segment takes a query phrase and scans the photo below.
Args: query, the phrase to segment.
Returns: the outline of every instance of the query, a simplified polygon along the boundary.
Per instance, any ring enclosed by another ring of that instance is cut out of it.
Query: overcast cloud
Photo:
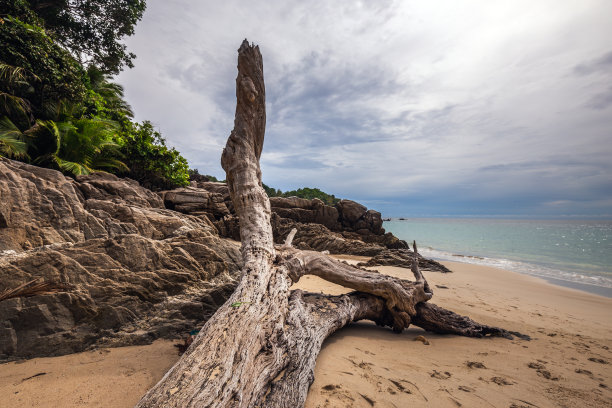
[[[236,51],[244,37],[260,45],[264,60],[268,121],[262,164],[264,183],[285,190],[310,185],[345,198],[355,199],[390,216],[467,215],[554,216],[574,215],[612,216],[612,2],[583,0],[551,1],[311,1],[151,1],[134,37],[127,41],[129,49],[137,54],[136,67],[118,76],[139,120],[150,119],[199,172],[224,177],[218,158],[232,128],[235,102]]]

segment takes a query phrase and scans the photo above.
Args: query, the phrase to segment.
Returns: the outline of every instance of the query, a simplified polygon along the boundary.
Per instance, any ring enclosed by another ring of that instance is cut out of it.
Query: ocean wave
[[[419,248],[419,252],[424,256],[441,261],[453,261],[495,267],[545,279],[548,278],[577,283],[598,286],[612,289],[612,279],[604,276],[590,275],[574,272],[564,271],[539,265],[499,258],[494,258],[456,254],[439,250],[429,247]]]

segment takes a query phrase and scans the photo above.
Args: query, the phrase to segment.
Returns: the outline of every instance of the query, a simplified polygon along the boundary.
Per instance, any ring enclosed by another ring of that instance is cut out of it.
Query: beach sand
[[[435,293],[432,302],[479,321],[530,335],[533,341],[497,339],[473,339],[427,333],[417,328],[412,328],[399,335],[368,322],[356,323],[336,333],[327,340],[317,361],[315,380],[309,391],[306,407],[514,407],[612,407],[612,299],[553,285],[539,279],[489,267],[458,263],[444,262],[454,274],[425,273]],[[43,358],[0,365],[0,405],[8,407],[132,407],[149,387],[159,380],[178,357],[174,342],[159,340],[151,345],[98,350],[61,357]],[[307,275],[295,286],[305,290],[336,294],[343,293],[346,289]],[[375,267],[382,273],[411,279],[410,270],[394,267]],[[414,339],[421,334],[431,343],[427,345]],[[355,263],[360,257],[341,257]]]

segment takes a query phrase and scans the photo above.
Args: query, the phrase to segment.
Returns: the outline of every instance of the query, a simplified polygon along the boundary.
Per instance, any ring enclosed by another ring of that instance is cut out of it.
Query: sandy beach
[[[499,269],[468,264],[445,262],[453,274],[425,273],[435,292],[433,302],[479,321],[530,335],[533,340],[475,339],[430,334],[414,327],[398,335],[367,322],[354,324],[338,332],[327,340],[317,362],[314,382],[309,391],[306,407],[507,407],[612,407],[611,375],[612,369],[612,299],[553,285],[542,280]],[[150,386],[157,382],[178,357],[173,341],[159,340],[151,345],[97,350],[65,356],[0,364],[0,394],[3,407],[132,407]],[[343,293],[346,289],[308,275],[295,286],[301,289],[336,294]],[[410,279],[410,270],[394,267],[376,267],[379,272]],[[420,335],[424,336],[429,345],[414,339]],[[359,257],[341,257],[355,263]]]

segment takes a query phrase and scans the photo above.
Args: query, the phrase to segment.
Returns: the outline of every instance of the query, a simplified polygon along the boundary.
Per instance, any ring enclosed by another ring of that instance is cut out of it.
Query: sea
[[[458,219],[446,218],[394,218],[384,222],[383,227],[398,237],[411,243],[415,240],[420,253],[424,256],[437,260],[462,262],[496,267],[542,278],[554,284],[565,286],[605,296],[612,297],[612,221],[558,220],[526,220],[463,218]]]

